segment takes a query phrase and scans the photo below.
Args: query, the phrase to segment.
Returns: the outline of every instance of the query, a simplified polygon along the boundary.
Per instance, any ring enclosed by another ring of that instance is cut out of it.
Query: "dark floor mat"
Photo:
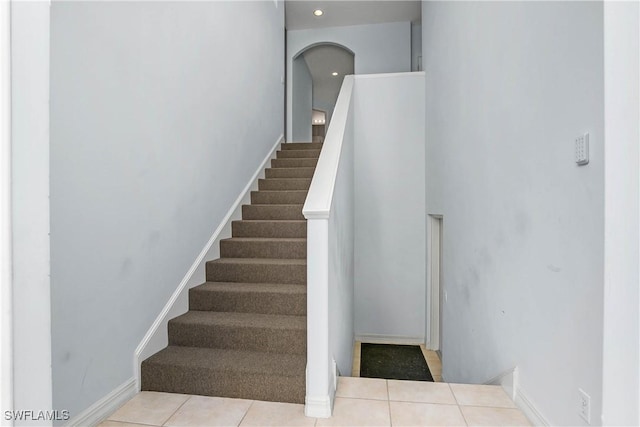
[[[401,345],[373,344],[361,343],[361,354],[360,377],[406,380],[423,381],[429,381],[433,382],[433,378],[429,370],[425,359],[419,346]]]

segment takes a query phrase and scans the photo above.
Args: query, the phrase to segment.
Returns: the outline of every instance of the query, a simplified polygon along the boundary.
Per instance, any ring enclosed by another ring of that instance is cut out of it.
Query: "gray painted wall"
[[[425,203],[424,120],[424,73],[401,73],[381,76],[371,75],[356,76],[354,95],[354,117],[355,139],[354,174],[355,196],[354,275],[355,331],[356,337],[408,339],[415,342],[424,342],[426,229]]]
[[[293,68],[293,59],[301,50],[318,43],[335,43],[347,48],[355,54],[354,59],[355,74],[406,72],[411,70],[411,22],[406,22],[326,28],[322,29],[296,30],[287,32],[287,68],[289,77]],[[293,134],[292,123],[292,107],[293,79],[289,79],[287,83],[287,139],[291,140]]]
[[[284,20],[283,5],[266,2],[53,2],[51,6],[51,240],[53,375],[54,407],[70,409],[72,417],[133,376],[133,351],[283,129]]]
[[[420,62],[420,58],[419,58],[422,54],[422,25],[412,23],[411,26],[411,71],[423,71],[419,68]]]
[[[312,137],[313,81],[308,67],[304,57],[301,55],[293,61],[293,71],[291,77],[293,81],[293,99],[292,97],[293,131],[291,141],[310,142]]]
[[[603,66],[603,3],[581,2],[525,2],[465,3],[424,1],[423,6],[423,47],[426,75],[427,213],[443,214],[443,289],[446,294],[442,330],[443,380],[450,382],[482,382],[518,365],[520,390],[552,425],[585,425],[578,413],[578,387],[591,395],[592,423],[600,423],[602,396],[604,191],[603,150],[604,125]],[[574,161],[574,137],[590,132],[590,164],[578,168]]]

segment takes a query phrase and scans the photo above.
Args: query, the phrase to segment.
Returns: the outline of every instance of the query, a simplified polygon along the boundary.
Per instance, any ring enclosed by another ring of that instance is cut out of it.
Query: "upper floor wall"
[[[289,31],[287,33],[287,140],[291,141],[293,137],[293,60],[300,54],[310,47],[323,44],[332,44],[344,47],[354,53],[354,66],[355,74],[369,74],[403,72],[411,71],[411,22],[406,22],[351,26]]]

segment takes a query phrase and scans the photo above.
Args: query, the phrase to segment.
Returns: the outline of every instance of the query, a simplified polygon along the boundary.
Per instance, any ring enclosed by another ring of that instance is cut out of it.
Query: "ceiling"
[[[334,104],[336,100],[345,75],[354,74],[354,56],[349,52],[339,47],[331,45],[320,45],[303,52],[303,56],[309,69],[313,83],[313,91],[314,104],[317,102],[323,104]],[[339,76],[333,76],[332,72],[337,72]]]
[[[351,1],[335,0],[286,0],[286,29],[291,30],[296,30],[342,26],[372,24],[391,22],[403,22],[410,21],[415,23],[421,21],[421,1],[387,1],[355,0]],[[321,9],[325,13],[320,17],[315,17],[312,12],[317,9]]]

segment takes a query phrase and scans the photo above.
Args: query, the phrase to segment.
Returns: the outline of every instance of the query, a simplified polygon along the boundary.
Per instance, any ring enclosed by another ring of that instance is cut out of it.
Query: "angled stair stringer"
[[[258,189],[250,194],[251,204],[242,205],[242,220],[232,221],[232,237],[220,240],[220,258],[206,262],[206,282],[189,290],[189,311],[168,321],[168,346],[141,363],[141,388],[145,390],[298,403],[305,402],[306,336],[306,222],[301,212],[322,144],[306,143],[284,143],[258,183]]]

